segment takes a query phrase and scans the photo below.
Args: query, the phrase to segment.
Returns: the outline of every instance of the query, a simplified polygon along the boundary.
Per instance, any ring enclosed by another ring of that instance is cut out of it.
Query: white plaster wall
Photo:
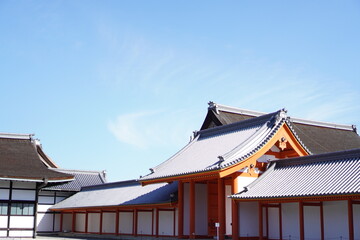
[[[152,233],[152,212],[138,212],[138,227],[137,225],[138,234],[143,235],[151,235]]]
[[[11,216],[10,219],[10,228],[33,228],[34,222],[34,217],[32,216]]]
[[[226,227],[225,225],[227,235],[231,235],[232,233],[232,224],[231,226],[232,220],[232,200],[229,198],[227,197],[230,196],[232,194],[231,191],[231,187],[230,185],[226,185],[225,188],[225,221]]]
[[[9,190],[5,189],[0,189],[0,200],[8,200],[9,198]]]
[[[13,190],[12,193],[12,200],[27,200],[34,201],[36,196],[36,191],[34,190]]]
[[[65,232],[71,232],[72,230],[72,214],[63,214],[62,230]]]
[[[27,230],[20,231],[22,230],[17,230],[15,231],[10,231],[9,234],[10,237],[31,237],[33,236],[33,232],[30,230],[31,231]]]
[[[257,237],[259,233],[258,228],[259,228],[258,219],[258,202],[240,202],[238,207],[239,211],[239,234],[242,237]]]
[[[84,214],[76,214],[75,227],[75,231],[78,232],[85,232],[85,223],[86,215]]]
[[[283,203],[281,204],[282,212],[282,226],[283,238],[288,240],[290,235],[292,239],[299,239],[300,237],[299,224],[299,204],[297,203]]]
[[[61,219],[60,214],[53,214],[53,215],[55,219],[54,226],[54,230],[55,232],[60,231],[60,221]]]
[[[49,208],[53,206],[54,205],[38,205],[37,211],[40,212],[46,212]]]
[[[38,198],[39,204],[52,204],[50,205],[54,204],[54,197],[52,196],[39,196],[39,200]]]
[[[299,217],[299,203],[283,203],[281,204],[282,224],[282,228],[283,238],[288,240],[290,236],[291,239],[298,239],[300,238]]]
[[[102,232],[107,233],[115,233],[116,229],[115,227],[116,225],[116,213],[112,213],[104,212],[103,215],[103,219]]]
[[[0,228],[7,228],[7,222],[8,216],[0,216]]]
[[[195,231],[196,235],[206,235],[208,234],[207,215],[207,185],[205,184],[195,184]]]
[[[120,212],[119,215],[119,233],[124,234],[132,234],[133,230],[133,213],[131,212]]]
[[[53,231],[53,214],[49,214],[39,213],[37,215],[37,231],[49,231],[47,232]]]
[[[99,233],[100,231],[100,213],[88,213],[88,227],[87,231],[90,232],[95,233]]]
[[[325,239],[330,238],[348,238],[348,228],[347,205],[347,201],[325,201],[327,202],[323,202],[324,218],[324,234]]]
[[[236,190],[236,193],[240,192],[244,190],[244,187],[248,186],[251,183],[258,178],[254,177],[242,177],[240,176],[236,178],[237,180],[237,184],[238,186]]]
[[[353,215],[354,231],[354,238],[356,239],[360,239],[360,205],[358,204],[353,204]]]
[[[0,237],[6,237],[7,235],[7,231],[1,231],[0,229]]]
[[[36,189],[36,183],[32,182],[20,182],[14,181],[13,184],[13,188],[21,188]]]
[[[304,233],[305,239],[321,239],[321,228],[320,211],[320,207],[318,206],[304,206]]]
[[[183,234],[185,235],[189,235],[189,226],[190,220],[189,197],[189,193],[190,187],[189,183],[184,183],[184,188],[183,205],[184,210],[183,215]]]
[[[268,220],[269,234],[269,238],[272,239],[278,239],[280,238],[279,229],[279,209],[277,208],[270,208],[272,207],[268,208]]]
[[[9,188],[10,186],[10,182],[8,181],[6,181],[0,180],[0,187]]]
[[[173,235],[174,233],[174,212],[170,211],[159,211],[159,235]]]

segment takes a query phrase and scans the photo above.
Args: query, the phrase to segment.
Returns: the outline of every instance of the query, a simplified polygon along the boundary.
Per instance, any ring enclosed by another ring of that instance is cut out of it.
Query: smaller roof
[[[257,117],[234,123],[203,130],[196,133],[194,139],[176,154],[166,161],[152,169],[150,174],[141,178],[140,181],[178,176],[195,173],[219,170],[231,166],[248,158],[254,154],[265,145],[287,120],[286,112],[280,109],[279,111]]]
[[[165,183],[154,184],[143,186],[136,180],[131,180],[129,181],[109,183],[96,186],[86,187],[79,192],[61,202],[58,203],[51,208],[52,210],[63,209],[93,208],[102,207],[126,206],[133,205],[147,205],[154,204],[169,203],[175,200],[171,197],[177,192],[177,181],[169,184]]]
[[[106,183],[106,180],[105,171],[93,171],[75,170],[71,170],[54,168],[53,170],[57,172],[65,173],[74,176],[74,180],[63,184],[44,188],[45,190],[66,191],[75,191],[77,192],[81,190],[81,188],[89,186],[98,185]]]
[[[74,176],[51,170],[46,166],[38,152],[37,144],[30,134],[20,134],[0,133],[0,179],[5,180],[31,181],[38,182],[42,182],[46,181],[51,183],[71,181]]]
[[[360,149],[354,149],[345,151],[316,155],[280,160],[276,160],[272,162],[268,170],[256,180],[245,188],[242,192],[231,196],[231,198],[247,200],[253,200],[281,198],[288,198],[311,197],[324,196],[360,194]]]

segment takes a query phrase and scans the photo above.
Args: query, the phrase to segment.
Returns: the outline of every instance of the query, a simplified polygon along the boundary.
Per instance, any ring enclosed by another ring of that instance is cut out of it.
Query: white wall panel
[[[172,236],[174,233],[174,212],[172,211],[159,211],[159,235],[165,235]]]
[[[268,210],[268,216],[269,238],[272,239],[278,239],[280,238],[279,227],[279,209],[277,208],[273,208],[269,207]]]
[[[7,231],[4,231],[0,230],[0,237],[6,237],[7,235]]]
[[[100,233],[100,213],[88,213],[88,227],[87,231],[89,232],[96,233]]]
[[[103,215],[103,219],[102,232],[107,233],[115,233],[116,229],[116,213],[112,213],[104,212]]]
[[[283,203],[281,204],[282,212],[282,224],[283,238],[286,239],[290,239],[288,238],[295,239],[299,239],[300,237],[299,224],[299,204],[297,203]]]
[[[354,238],[356,239],[360,239],[360,205],[358,204],[353,204],[353,215],[354,231]]]
[[[54,205],[38,205],[38,207],[37,211],[40,212],[46,212],[49,208],[53,206]]]
[[[226,185],[225,188],[225,208],[226,232],[227,235],[231,235],[232,233],[232,200],[226,196],[230,196],[232,194],[231,191],[231,187],[230,185]]]
[[[7,228],[7,224],[8,216],[0,216],[0,228]]]
[[[141,235],[151,235],[152,233],[152,212],[138,212],[138,224],[137,228],[138,232],[137,233]]]
[[[86,214],[76,214],[75,227],[75,231],[78,232],[85,232],[85,224]]]
[[[72,223],[73,217],[71,213],[67,214],[63,214],[62,231],[65,232],[71,232],[72,230]]]
[[[36,189],[36,183],[32,182],[22,182],[14,181],[13,184],[13,188],[23,188],[32,189]]]
[[[10,237],[32,237],[33,235],[33,231],[23,230],[24,231],[17,230],[15,231],[10,231],[9,234]]]
[[[205,184],[195,184],[195,231],[196,235],[207,235],[208,231],[208,227],[207,220],[208,222],[207,215],[207,185]]]
[[[119,215],[119,233],[124,234],[132,234],[133,230],[133,213],[131,212],[120,212]]]
[[[37,214],[37,231],[44,231],[48,232],[53,231],[53,214],[49,214],[39,213],[41,214]]]
[[[9,190],[7,189],[0,189],[0,200],[9,200]]]
[[[24,200],[35,201],[36,193],[36,191],[34,190],[13,190],[12,193],[12,200]]]
[[[8,181],[0,180],[0,187],[2,187],[9,188],[10,186],[10,181]]]
[[[258,236],[258,230],[259,226],[258,221],[258,203],[256,202],[240,202],[238,207],[239,211],[239,230],[240,228],[239,235],[242,237],[253,237]]]
[[[56,213],[58,214],[53,214],[55,222],[54,220],[54,231],[56,232],[60,231],[60,226],[61,214],[60,214]]]
[[[347,201],[325,201],[327,202],[323,202],[324,218],[324,234],[325,239],[334,238],[348,238],[348,228],[347,205]]]
[[[320,211],[320,207],[318,206],[304,206],[304,233],[305,239],[321,239],[321,228]]]
[[[34,217],[32,216],[11,216],[10,219],[10,228],[33,228],[34,222]]]

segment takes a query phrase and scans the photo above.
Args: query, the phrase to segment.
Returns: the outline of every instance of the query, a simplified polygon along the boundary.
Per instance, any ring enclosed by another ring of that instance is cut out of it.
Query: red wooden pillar
[[[159,235],[159,210],[160,209],[156,208],[156,236],[158,239]]]
[[[137,236],[137,221],[138,223],[137,219],[138,217],[137,209],[134,209],[133,216],[133,235],[136,236]]]
[[[323,202],[320,202],[320,219],[321,235],[321,240],[324,240],[324,221],[323,206]]]
[[[224,240],[225,238],[225,197],[225,187],[224,180],[221,178],[219,178],[218,181],[218,209],[219,225],[219,240]]]
[[[116,226],[115,227],[115,231],[116,235],[119,235],[119,209],[116,209],[116,218],[115,222]]]
[[[103,230],[103,210],[100,210],[100,223],[99,230],[100,236],[102,234]]]
[[[238,240],[239,238],[239,220],[238,205],[239,203],[235,201],[237,200],[232,199],[232,239],[234,240]],[[236,194],[237,192],[237,177],[235,176],[233,177],[232,188],[232,194]]]
[[[191,180],[190,183],[190,191],[189,195],[190,205],[190,226],[189,230],[190,230],[189,234],[190,236],[188,237],[192,239],[195,238],[195,182]]]
[[[259,223],[259,240],[263,240],[263,211],[262,204],[259,200],[258,205],[258,209],[259,221],[258,219]]]
[[[269,237],[269,220],[268,215],[269,217],[268,205],[265,206],[266,212],[266,234],[267,240]]]
[[[88,213],[86,210],[85,215],[85,233],[88,233]]]
[[[61,212],[60,215],[60,232],[63,232],[63,212]]]
[[[299,219],[300,235],[300,240],[304,240],[304,208],[303,203],[301,200],[299,203]]]
[[[72,232],[75,232],[76,228],[75,230],[76,218],[76,212],[73,211],[72,214]]]
[[[354,240],[354,231],[353,214],[353,209],[352,200],[350,199],[348,199],[348,219],[349,235],[349,240]]]
[[[182,181],[179,181],[178,184],[178,238],[182,238],[183,236],[183,232],[184,214],[183,216],[184,208],[184,185]],[[174,233],[175,235],[175,230]]]

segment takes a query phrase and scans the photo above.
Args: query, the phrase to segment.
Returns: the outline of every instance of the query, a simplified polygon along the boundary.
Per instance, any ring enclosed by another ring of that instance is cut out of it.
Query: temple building
[[[284,109],[269,113],[263,113],[230,107],[210,102],[207,115],[200,130],[195,132],[190,142],[169,159],[151,169],[149,174],[135,181],[113,183],[86,188],[56,205],[50,209],[61,213],[60,230],[80,234],[100,234],[146,236],[175,236],[179,238],[211,238],[218,236],[221,240],[226,238],[239,239],[305,239],[329,239],[329,236],[352,240],[360,238],[359,228],[360,216],[358,205],[360,198],[359,172],[360,146],[360,139],[354,126],[326,123],[289,117]],[[334,227],[337,218],[343,221]]]

